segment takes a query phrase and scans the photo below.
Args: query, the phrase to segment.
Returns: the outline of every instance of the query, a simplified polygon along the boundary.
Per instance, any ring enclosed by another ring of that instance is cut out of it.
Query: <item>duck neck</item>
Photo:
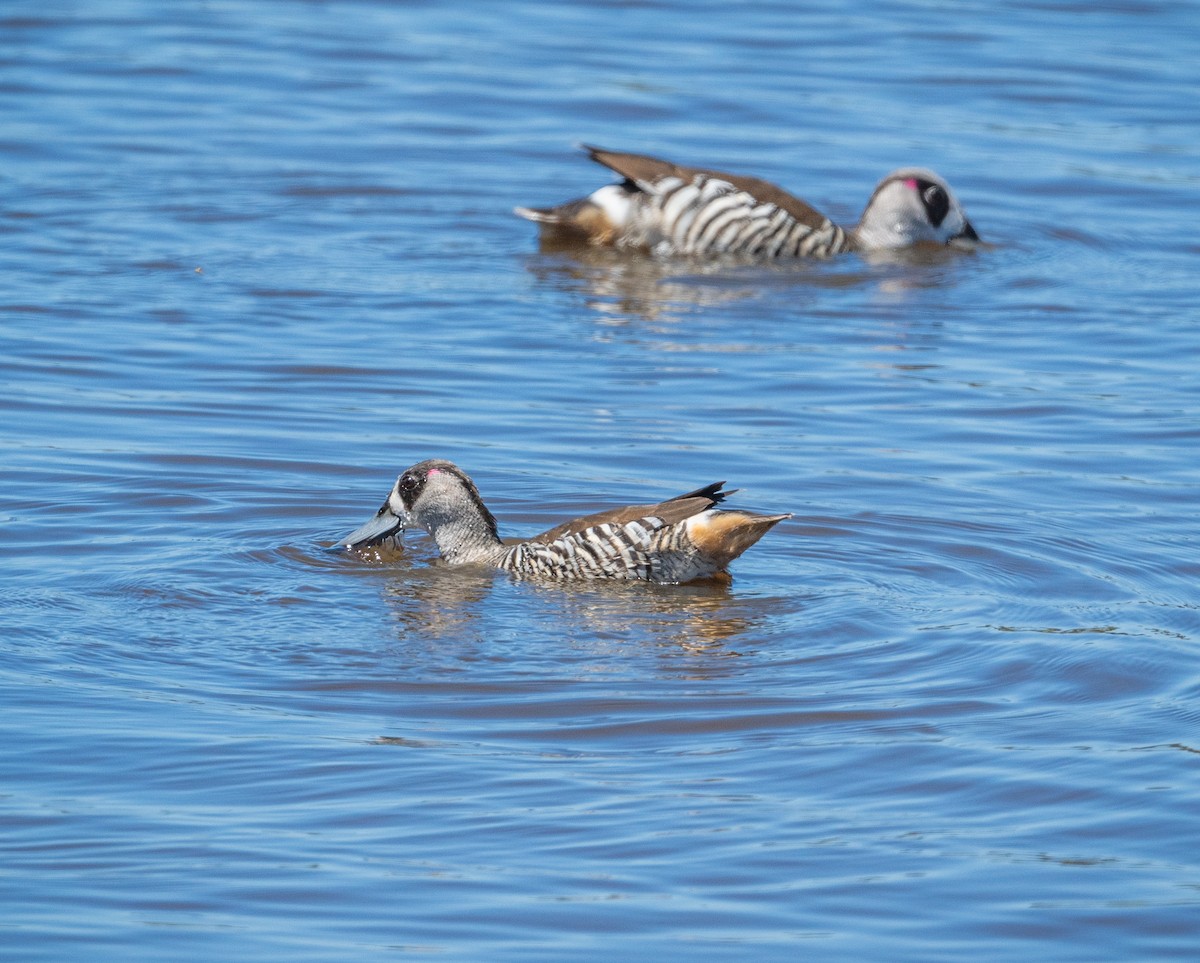
[[[495,563],[504,553],[505,547],[485,519],[477,515],[469,515],[445,520],[429,529],[444,560],[449,564],[464,564]]]

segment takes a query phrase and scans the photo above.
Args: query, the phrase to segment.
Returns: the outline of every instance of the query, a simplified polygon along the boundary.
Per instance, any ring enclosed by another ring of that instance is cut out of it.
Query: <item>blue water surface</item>
[[[0,943],[4,960],[657,960],[1006,961],[1195,960],[1200,942],[1200,544],[1200,317],[1197,313],[1200,23],[1195,4],[993,3],[460,3],[10,0],[0,15],[0,625]],[[948,178],[989,247],[974,255],[771,265],[709,265],[539,249],[534,228],[510,209],[577,198],[611,179],[576,149],[586,142],[774,179],[847,225],[888,169],[920,163]],[[346,556],[335,541],[375,512],[400,469],[426,457],[450,457],[471,474],[507,534],[531,534],[573,515],[662,498],[725,478],[738,508],[794,514],[734,564],[732,586],[545,585],[441,568],[417,531],[381,563]]]

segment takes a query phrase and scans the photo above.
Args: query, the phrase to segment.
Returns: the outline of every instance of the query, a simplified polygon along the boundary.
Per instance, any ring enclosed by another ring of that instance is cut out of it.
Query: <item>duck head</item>
[[[888,175],[877,185],[853,234],[862,250],[892,249],[906,247],[924,242],[970,249],[975,247],[979,237],[948,184],[934,172],[921,168],[903,168]]]

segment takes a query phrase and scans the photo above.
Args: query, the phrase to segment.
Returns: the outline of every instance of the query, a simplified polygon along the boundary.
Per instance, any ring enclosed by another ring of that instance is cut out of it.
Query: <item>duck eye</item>
[[[406,472],[401,477],[398,484],[398,489],[405,504],[411,506],[417,493],[423,484],[422,478],[415,473],[411,472]]]
[[[949,211],[950,202],[946,191],[938,185],[928,183],[922,186],[921,195],[922,201],[930,221],[934,227],[939,227]]]

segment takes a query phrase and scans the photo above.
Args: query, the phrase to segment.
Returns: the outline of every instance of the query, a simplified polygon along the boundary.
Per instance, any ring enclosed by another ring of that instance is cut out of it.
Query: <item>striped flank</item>
[[[826,218],[816,227],[803,223],[775,204],[762,201],[719,178],[698,174],[690,182],[673,176],[644,187],[636,217],[645,234],[661,238],[654,246],[664,253],[700,256],[713,255],[731,255],[778,258],[799,256],[826,257],[848,250],[850,246],[846,233]]]

